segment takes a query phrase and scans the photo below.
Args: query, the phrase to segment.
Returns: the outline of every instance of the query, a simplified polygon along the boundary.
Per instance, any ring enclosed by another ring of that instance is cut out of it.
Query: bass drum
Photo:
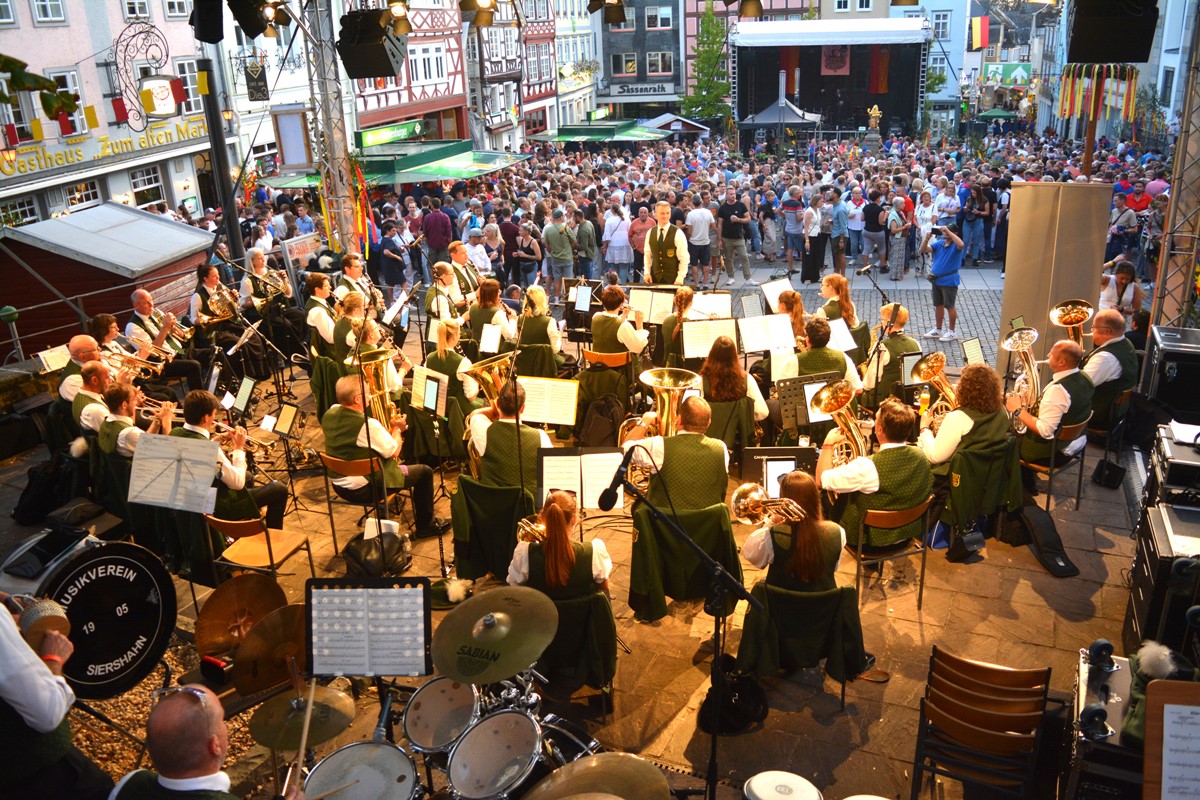
[[[176,622],[177,609],[174,582],[159,558],[147,549],[125,542],[107,543],[89,536],[49,563],[41,573],[32,579],[17,578],[3,571],[45,535],[40,533],[16,549],[0,567],[0,590],[10,593],[22,593],[55,601],[64,609],[70,624],[74,652],[62,670],[65,678],[79,699],[108,699],[129,690],[148,676],[166,650]]]

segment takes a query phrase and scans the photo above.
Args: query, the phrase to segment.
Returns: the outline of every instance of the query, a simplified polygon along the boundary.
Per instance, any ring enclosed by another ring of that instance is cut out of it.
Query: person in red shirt
[[[1139,180],[1134,182],[1133,186],[1133,190],[1127,197],[1127,207],[1136,213],[1140,213],[1148,210],[1153,198],[1145,190],[1145,181]]]

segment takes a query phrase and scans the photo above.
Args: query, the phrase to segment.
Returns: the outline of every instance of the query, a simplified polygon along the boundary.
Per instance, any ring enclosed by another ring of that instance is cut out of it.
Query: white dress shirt
[[[531,542],[517,542],[507,573],[507,584],[515,586],[523,584],[529,579],[529,549]],[[594,582],[602,583],[608,579],[612,570],[612,560],[602,539],[596,538],[592,540],[592,550],[591,569]]]
[[[58,726],[75,701],[75,695],[64,679],[55,675],[22,638],[12,615],[5,609],[0,609],[0,697],[16,711],[30,728],[40,733],[49,733]]]
[[[334,333],[335,323],[330,314],[318,307],[315,307],[309,310],[306,319],[307,323],[311,328],[315,329],[324,341],[332,345],[334,341]],[[327,308],[327,302],[319,298],[313,298],[316,302]]]
[[[681,285],[690,264],[690,256],[687,246],[687,238],[682,229],[676,226],[673,245],[679,264],[678,270],[673,283]],[[649,276],[653,259],[651,245],[652,237],[660,237],[665,238],[668,227],[657,225],[646,233],[646,237],[644,241],[644,274]]]
[[[1070,409],[1071,401],[1069,393],[1059,383],[1062,379],[1081,370],[1072,369],[1053,373],[1053,381],[1043,390],[1038,409],[1036,432],[1041,438],[1049,440],[1055,436],[1063,416]],[[1086,446],[1086,432],[1069,444],[1064,451],[1067,455],[1075,455]]]
[[[849,381],[854,390],[859,392],[863,387],[863,382],[854,363],[848,354],[843,353],[845,364],[844,378]],[[794,353],[786,357],[778,375],[778,380],[799,377],[797,356]]]
[[[399,448],[399,443],[386,426],[372,416],[366,415],[366,423],[361,427],[356,440],[356,445],[361,448],[368,448],[368,437],[367,428],[370,427],[370,449],[376,453],[380,458],[385,460],[391,457]],[[368,479],[364,476],[340,476],[331,478],[332,483],[343,488],[353,490],[363,487],[368,484]],[[400,465],[402,472],[405,465]]]
[[[246,458],[243,450],[235,450],[229,458],[223,449],[218,449],[218,456],[217,471],[222,483],[231,490],[239,490],[244,488],[246,476]],[[211,439],[210,433],[204,428],[186,423],[182,427],[187,430],[200,434],[206,439]]]
[[[493,424],[483,413],[471,415],[469,425],[471,440],[474,444],[478,453],[481,457],[485,454],[488,428]],[[538,430],[541,448],[552,448],[553,444],[545,430],[539,428]],[[503,419],[498,419],[499,423],[515,424],[515,419]]]
[[[118,435],[116,447],[116,454],[127,457],[133,457],[139,439],[143,431],[137,426],[132,418],[124,416],[109,414],[104,421],[120,421],[129,424]]]
[[[925,454],[930,464],[940,464],[949,461],[957,449],[963,437],[972,430],[974,424],[969,415],[961,409],[957,409],[945,415],[936,436],[929,427],[922,430],[918,439],[918,445]]]
[[[80,388],[79,393],[92,399],[92,402],[85,406],[80,415],[80,424],[83,429],[97,434],[100,426],[108,415],[108,410],[99,394]]]
[[[185,779],[171,779],[158,775],[157,782],[165,789],[176,792],[188,792],[203,791],[228,793],[231,787],[231,780],[225,772],[219,772],[211,775]],[[135,770],[122,778],[108,796],[108,800],[114,800],[118,797],[126,782],[135,774],[144,770]]]
[[[480,275],[487,276],[492,276],[492,268],[490,260],[487,255],[485,246],[482,244],[475,245],[471,244],[466,244],[468,259]]]
[[[877,492],[879,488],[879,476],[874,463],[869,457],[860,456],[843,465],[825,470],[821,476],[821,489],[841,494],[855,492],[870,494]],[[905,447],[907,443],[888,443],[880,446],[880,451],[892,448]],[[831,436],[840,432],[830,431]],[[830,442],[828,436],[825,442]]]
[[[649,331],[645,329],[638,330],[626,319],[620,325],[617,332],[617,338],[632,354],[638,354],[648,345]],[[619,319],[621,314],[615,312],[601,311],[592,317],[603,315]]]
[[[1122,374],[1120,363],[1112,353],[1106,350],[1101,350],[1091,356],[1082,370],[1092,381],[1097,388],[1102,384],[1120,378]],[[1122,341],[1126,338],[1122,335],[1110,341],[1115,342]]]
[[[345,296],[351,292],[355,291],[363,295],[368,304],[371,298],[370,285],[365,274],[356,280],[343,276],[343,279],[355,285],[354,290],[348,287],[339,281],[333,292],[339,301],[344,300]]]
[[[462,294],[456,281],[450,288],[437,284],[432,288],[435,293],[434,304],[432,308],[433,316],[438,319],[453,320],[461,326],[465,323],[465,317],[454,312],[457,304],[462,298]]]
[[[746,378],[746,395],[752,399],[754,410],[754,417],[756,421],[760,421],[766,418],[769,413],[768,407],[762,395],[761,390],[756,380],[748,372]]]
[[[81,389],[83,382],[81,374],[77,373],[66,376],[60,383],[58,389],[59,396],[68,402],[73,402],[76,395]],[[82,366],[82,362],[74,361],[76,365]]]
[[[765,569],[773,562],[774,554],[771,526],[765,525],[752,533],[747,539],[741,550],[743,557],[751,564],[759,569]],[[846,546],[846,534],[844,529],[838,524],[841,541],[841,546],[838,552],[838,558],[833,566],[836,570],[841,551]]]
[[[663,463],[665,454],[664,437],[660,436],[653,436],[627,441],[623,444],[623,449],[627,452],[636,445],[642,445],[634,451],[631,462],[655,473]],[[727,471],[729,462],[729,452],[724,442],[717,440],[721,444]],[[682,430],[675,435],[680,436],[699,436],[703,434]]]

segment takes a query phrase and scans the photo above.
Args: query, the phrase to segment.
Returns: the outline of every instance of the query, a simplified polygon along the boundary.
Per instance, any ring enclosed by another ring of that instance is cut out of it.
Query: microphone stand
[[[864,274],[856,270],[855,274],[860,276],[865,274],[865,275],[870,281],[875,289],[880,295],[884,304],[888,304],[892,302],[885,291],[880,286],[872,273],[872,270],[868,269]]]
[[[250,330],[264,342],[269,350],[274,351],[277,358],[272,360],[272,378],[277,395],[277,401],[282,404],[284,397],[295,399],[295,395],[291,392],[289,388],[285,388],[282,370],[282,364],[288,362],[287,358],[262,331],[251,324],[244,315],[241,308],[236,308],[236,317],[246,328]],[[269,324],[265,318],[261,322]]]
[[[523,467],[523,459],[521,443],[521,403],[517,402],[515,409],[514,420],[516,432],[516,444],[519,479],[523,497],[527,491]],[[517,378],[517,366],[516,357],[519,352],[519,346],[523,329],[525,315],[524,310],[528,304],[527,295],[523,295],[522,310],[519,314],[517,322],[517,333],[513,359],[508,382],[514,387],[514,397],[516,396]],[[536,508],[536,498],[533,503]]]
[[[713,652],[709,694],[713,701],[712,706],[709,759],[706,772],[704,796],[706,800],[716,800],[718,778],[717,757],[720,710],[723,702],[724,680],[722,661],[724,640],[723,631],[727,614],[725,608],[728,595],[744,600],[761,612],[765,612],[763,605],[735,578],[684,531],[675,520],[653,504],[639,488],[627,478],[622,477],[624,489],[634,495],[667,530],[691,550],[711,576],[711,580],[703,609],[714,617]],[[686,794],[698,794],[700,790],[692,790]]]

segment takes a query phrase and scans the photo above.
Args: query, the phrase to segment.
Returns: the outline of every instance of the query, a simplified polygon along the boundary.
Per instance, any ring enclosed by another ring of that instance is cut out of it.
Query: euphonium
[[[791,498],[770,498],[764,487],[756,483],[744,483],[734,491],[729,504],[730,512],[734,521],[744,524],[758,525],[773,514],[778,514],[785,520],[791,522],[800,521],[806,517],[805,511]]]
[[[1050,309],[1049,320],[1051,324],[1060,327],[1066,328],[1068,336],[1071,340],[1082,347],[1084,334],[1083,327],[1094,314],[1094,309],[1091,303],[1082,299],[1070,299],[1058,303]]]
[[[518,521],[517,526],[517,540],[522,542],[539,543],[545,539],[546,535],[546,529],[544,523],[542,523],[538,514],[532,514]]]
[[[924,383],[929,383],[938,390],[939,398],[928,410],[930,417],[930,428],[936,434],[945,415],[958,407],[955,391],[947,379],[944,372],[946,360],[945,354],[939,351],[934,351],[918,360],[911,370],[911,379]]]
[[[1032,351],[1033,344],[1037,341],[1039,335],[1036,329],[1029,327],[1021,327],[1007,333],[1000,344],[1002,348],[1017,355],[1018,363],[1014,370],[1014,392],[1021,397],[1023,408],[1034,414],[1040,397],[1040,378],[1037,364]],[[1014,430],[1021,434],[1028,429],[1018,418],[1013,421]]]
[[[479,385],[489,402],[495,402],[502,387],[509,380],[517,352],[513,351],[484,359],[475,363],[463,373],[477,381]]]
[[[702,378],[696,373],[688,370],[676,368],[656,368],[643,371],[639,376],[639,381],[653,392],[657,424],[657,430],[651,434],[668,437],[677,433],[680,425],[679,414],[684,395],[687,391],[698,389],[702,386]],[[619,441],[623,443],[628,433],[639,421],[639,417],[631,417],[622,424],[619,434]]]
[[[839,466],[848,463],[855,458],[866,455],[869,451],[869,445],[863,436],[850,404],[854,396],[853,386],[846,380],[830,381],[814,395],[810,403],[810,410],[831,416],[845,437],[834,449],[833,457],[833,466]]]

